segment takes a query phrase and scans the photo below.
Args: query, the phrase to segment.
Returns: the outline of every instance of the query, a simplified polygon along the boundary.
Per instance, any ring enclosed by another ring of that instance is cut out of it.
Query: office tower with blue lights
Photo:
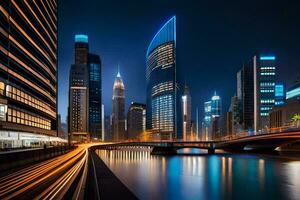
[[[88,56],[88,62],[89,84],[89,99],[88,110],[89,114],[88,119],[89,120],[88,125],[88,131],[90,135],[91,140],[97,141],[98,140],[102,140],[102,89],[101,76],[102,78],[101,67],[101,61],[100,56],[93,54],[89,53]]]
[[[187,85],[185,85],[184,90],[184,92],[182,98],[182,122],[183,136],[183,140],[190,140],[191,138],[191,97],[189,89]]]
[[[147,50],[146,57],[146,85],[147,128],[153,135],[158,137],[161,139],[167,139],[182,138],[181,104],[178,80],[176,72],[176,17],[174,16],[166,22],[156,34],[152,40]]]
[[[40,145],[44,142],[50,142],[48,138],[57,136],[57,0],[41,1],[15,1],[1,0],[0,7],[0,110],[0,148],[5,147],[10,148],[35,146]]]
[[[211,99],[211,100],[204,103],[204,117],[202,125],[202,139],[205,140],[211,140],[216,138],[220,133],[220,120],[222,108],[222,104],[220,96],[215,92],[214,93],[214,94]]]
[[[254,131],[258,132],[265,128],[267,128],[269,124],[269,112],[275,104],[275,85],[276,65],[277,65],[275,56],[254,56],[253,59],[254,86]]]
[[[208,101],[204,103],[204,118],[202,124],[202,129],[201,133],[202,133],[201,139],[204,140],[208,140],[209,136],[211,132],[212,117],[211,112],[211,101]]]
[[[114,82],[113,88],[112,105],[112,136],[114,141],[121,141],[127,139],[127,135],[125,129],[125,89],[123,81],[121,77],[120,72],[118,72]]]

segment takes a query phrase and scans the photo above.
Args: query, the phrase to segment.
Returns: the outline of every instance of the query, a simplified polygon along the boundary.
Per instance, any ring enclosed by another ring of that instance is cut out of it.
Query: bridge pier
[[[170,147],[160,147],[156,146],[155,148],[154,146],[151,152],[151,155],[172,155],[177,154],[177,152],[176,148]]]
[[[208,154],[214,154],[215,153],[215,149],[213,148],[209,148],[208,150]]]

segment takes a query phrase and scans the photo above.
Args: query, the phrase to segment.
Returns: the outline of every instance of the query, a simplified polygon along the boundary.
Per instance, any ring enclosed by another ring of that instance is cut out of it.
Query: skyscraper
[[[101,117],[102,103],[101,99],[102,95],[101,72],[101,61],[100,56],[93,54],[89,53],[89,49],[88,36],[83,34],[77,34],[75,37],[75,64],[71,66],[70,72],[70,76],[69,105],[69,128],[71,135],[71,141],[76,142],[82,142],[90,139],[93,140],[102,140],[102,122],[101,124],[102,118]]]
[[[70,73],[69,82],[70,80],[69,87],[70,85],[69,92],[69,112],[70,110],[69,117],[70,117],[69,122],[69,131],[71,135],[70,141],[73,143],[76,142],[83,142],[89,139],[88,130],[88,70],[86,64],[75,64],[71,66]]]
[[[275,78],[276,64],[276,60],[275,56],[253,56],[254,90],[254,130],[257,131],[261,130],[269,125],[269,112],[275,104]]]
[[[222,107],[221,104],[221,100],[220,95],[219,97],[215,91],[213,96],[212,96],[211,100],[204,103],[204,119],[202,125],[202,139],[205,140],[210,140],[214,139],[219,135],[220,131],[220,120]]]
[[[124,95],[125,88],[119,71],[115,79],[115,81],[113,87],[112,106],[112,130],[113,140],[116,141],[120,141],[126,139],[127,139],[125,131],[125,93]]]
[[[188,86],[185,85],[183,97],[182,95],[182,120],[183,136],[183,140],[190,140],[191,138],[191,97],[190,92]]]
[[[244,64],[242,68],[237,74],[237,101],[233,100],[235,101],[232,103],[238,104],[238,110],[233,110],[234,123],[234,127],[233,128],[235,132],[253,130],[254,126],[254,81],[253,66],[253,62],[251,61],[250,63]],[[241,129],[243,130],[239,130],[239,126]]]
[[[92,140],[101,140],[102,138],[102,116],[101,118],[102,112],[102,103],[101,98],[102,94],[101,73],[101,61],[99,56],[94,54],[89,53],[88,56],[88,62],[89,84],[89,102],[88,117],[89,121],[88,126],[88,131]]]
[[[6,137],[6,143],[7,147],[15,147],[28,146],[39,143],[44,141],[45,135],[50,136],[57,136],[57,0],[41,1],[18,1],[14,0],[6,1],[2,0],[0,6],[0,106],[0,118],[1,136]],[[2,142],[0,137],[0,146]]]
[[[145,130],[146,122],[146,105],[132,102],[128,110],[127,119],[127,126],[128,138],[130,139],[134,139],[141,135],[146,129]]]
[[[174,16],[166,22],[156,34],[152,40],[147,50],[146,57],[146,79],[147,115],[147,130],[148,130],[157,135],[162,139],[182,138],[182,136],[181,105],[178,80],[176,76],[176,17]]]

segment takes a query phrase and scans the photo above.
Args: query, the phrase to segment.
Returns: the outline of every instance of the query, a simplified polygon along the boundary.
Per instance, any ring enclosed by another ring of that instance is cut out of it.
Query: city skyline
[[[211,10],[219,19],[215,19],[206,16],[207,10],[195,17],[197,12],[188,5],[184,6],[176,2],[168,12],[158,12],[165,14],[154,15],[148,11],[138,19],[134,18],[136,11],[126,19],[121,18],[123,10],[106,20],[100,20],[114,6],[110,3],[106,4],[107,10],[100,15],[94,13],[87,19],[88,10],[98,8],[99,4],[90,0],[87,7],[83,6],[82,16],[72,18],[64,17],[59,24],[59,30],[63,25],[64,32],[58,37],[61,42],[59,49],[59,107],[58,111],[62,116],[62,121],[66,120],[66,111],[63,107],[67,85],[61,77],[65,77],[65,72],[69,65],[71,49],[68,44],[76,33],[86,33],[94,42],[93,52],[102,55],[103,61],[103,102],[105,106],[106,115],[112,112],[110,100],[111,93],[110,89],[113,84],[114,75],[118,64],[120,64],[124,81],[130,90],[127,91],[126,106],[126,111],[131,101],[145,103],[146,96],[145,92],[146,84],[143,78],[145,74],[145,61],[144,56],[148,45],[155,31],[173,15],[177,15],[177,35],[178,46],[182,49],[189,49],[186,47],[194,47],[190,40],[194,40],[199,47],[191,52],[185,53],[180,49],[178,53],[183,59],[178,63],[190,66],[182,75],[190,77],[188,83],[193,99],[193,107],[199,107],[201,117],[203,115],[202,110],[205,97],[211,95],[211,91],[218,90],[223,99],[224,109],[228,109],[231,97],[234,93],[235,87],[235,82],[233,78],[243,62],[247,61],[256,53],[272,53],[278,57],[278,72],[281,80],[286,80],[289,75],[284,71],[295,71],[300,62],[296,55],[298,47],[292,44],[299,40],[296,36],[299,30],[293,26],[299,19],[291,17],[296,13],[293,7],[284,3],[271,5],[267,2],[257,5],[260,9],[266,8],[266,12],[259,11],[255,12],[250,10],[247,14],[243,14],[236,19],[238,5],[232,8],[228,5],[219,13],[220,8],[215,8]],[[77,11],[79,4],[70,5],[66,3],[60,5],[65,17],[70,15],[69,9]],[[216,80],[208,80],[205,75],[213,73],[213,68],[223,73],[214,74]],[[105,30],[100,30],[96,28],[89,28],[91,23],[98,25],[105,25]],[[193,5],[201,10],[213,7],[208,3],[199,8],[200,3]],[[299,75],[293,73],[287,85],[288,88]],[[248,17],[249,12],[258,16],[260,21]],[[230,43],[234,44],[230,52],[223,52]],[[125,10],[131,10],[134,1],[130,1]],[[228,21],[220,18],[231,10],[231,15],[227,15]],[[283,31],[277,25],[282,23],[286,26]],[[165,5],[163,4],[157,8],[165,11]],[[116,9],[120,10],[124,4],[119,3]],[[87,22],[87,20],[93,18],[100,19],[96,21]],[[247,7],[254,8],[250,5],[242,5],[242,10]],[[200,58],[193,67],[191,63],[195,62],[196,58]],[[228,27],[222,26],[223,22],[228,22]],[[146,6],[136,3],[137,8]],[[258,29],[260,29],[260,35],[254,34]],[[262,27],[267,21],[269,27]],[[282,35],[288,36],[282,41]],[[194,23],[200,20],[203,24]],[[151,8],[154,4],[146,4]],[[125,30],[126,24],[130,30]],[[223,85],[224,80],[229,84]],[[291,11],[285,14],[284,10]],[[195,77],[197,73],[200,78]],[[193,120],[195,114],[193,109]],[[273,18],[270,21],[270,14]],[[284,22],[289,19],[289,23]],[[239,30],[235,26],[240,26]],[[274,10],[279,12],[270,12]]]

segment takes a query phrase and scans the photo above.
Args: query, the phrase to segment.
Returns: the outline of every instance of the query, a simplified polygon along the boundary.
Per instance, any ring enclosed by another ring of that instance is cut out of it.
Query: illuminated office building
[[[92,140],[102,140],[102,103],[101,99],[102,95],[101,73],[101,61],[99,56],[94,54],[88,54],[88,62],[89,84],[89,103],[88,105],[89,109],[88,118],[89,120],[88,131]]]
[[[191,138],[191,97],[189,89],[185,84],[184,93],[182,97],[182,122],[183,136],[183,140],[190,140]]]
[[[145,104],[135,103],[133,101],[129,107],[127,115],[127,127],[128,139],[135,139],[142,135],[141,134],[145,132],[146,128],[146,106]]]
[[[263,129],[268,127],[269,123],[269,112],[275,104],[275,90],[276,60],[275,56],[253,56],[253,63],[254,85],[254,130],[259,131]]]
[[[88,59],[88,53],[89,49],[88,40],[88,36],[79,34],[75,36],[75,64],[72,65],[70,69],[69,86],[69,124],[70,140],[72,143],[81,142],[87,141],[89,139],[88,128],[88,91],[88,86],[89,82],[88,78],[89,76],[87,63]]]
[[[215,92],[210,101],[205,102],[204,105],[204,117],[202,125],[202,139],[205,140],[210,140],[214,139],[219,135],[220,131],[220,126],[221,108],[222,110],[221,104],[221,100],[220,96],[218,96],[216,92]]]
[[[0,146],[13,147],[41,145],[41,142],[49,142],[49,138],[57,136],[57,0],[44,1],[40,0],[35,1],[1,0],[0,9],[0,112]]]
[[[157,135],[161,139],[165,139],[182,138],[181,103],[180,99],[179,86],[176,74],[176,17],[174,16],[163,25],[153,38],[147,50],[146,57],[146,85],[147,94],[146,92],[147,116],[147,130],[151,131],[153,135]]]
[[[121,141],[127,138],[125,130],[125,92],[124,94],[125,88],[120,74],[119,71],[115,79],[115,81],[113,87],[112,106],[112,132],[113,140],[116,141]]]

